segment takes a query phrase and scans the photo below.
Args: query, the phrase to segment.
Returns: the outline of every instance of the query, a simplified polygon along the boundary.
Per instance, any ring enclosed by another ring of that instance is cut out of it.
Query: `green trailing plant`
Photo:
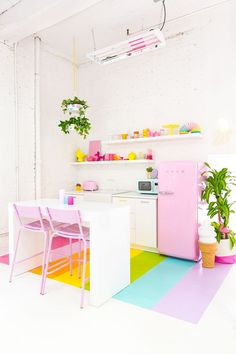
[[[236,240],[234,232],[229,228],[230,216],[231,214],[235,213],[233,206],[236,202],[230,202],[229,198],[232,192],[232,187],[236,185],[236,177],[226,168],[219,170],[212,169],[208,163],[205,163],[207,170],[202,173],[204,180],[205,187],[200,198],[208,204],[207,208],[209,217],[214,220],[211,224],[214,228],[216,235],[216,239],[218,243],[223,239],[230,239],[232,249],[236,244]],[[218,219],[216,221],[213,219]]]
[[[61,107],[64,114],[68,114],[69,115],[68,119],[60,121],[59,125],[58,125],[65,134],[69,134],[69,133],[72,127],[74,130],[85,139],[89,133],[91,128],[91,124],[89,120],[86,116],[86,110],[88,107],[86,100],[82,100],[75,96],[73,99],[64,99],[61,104]],[[78,105],[78,109],[75,111],[69,109],[70,105]]]

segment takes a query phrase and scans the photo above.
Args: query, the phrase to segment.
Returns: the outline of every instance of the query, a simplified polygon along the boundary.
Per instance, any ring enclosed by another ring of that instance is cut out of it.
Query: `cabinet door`
[[[141,199],[137,199],[136,202],[136,244],[148,247],[157,247],[157,201],[155,200]]]
[[[75,195],[74,198],[75,196],[74,202],[75,204],[79,204],[80,202],[84,200],[84,195]]]
[[[127,205],[130,207],[130,242],[131,244],[135,244],[136,242],[136,213],[135,215],[136,205],[135,200],[130,198],[114,197],[113,198],[113,202],[114,204]]]

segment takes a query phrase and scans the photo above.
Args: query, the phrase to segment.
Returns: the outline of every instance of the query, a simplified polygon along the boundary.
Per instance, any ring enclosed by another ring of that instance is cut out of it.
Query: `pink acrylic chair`
[[[46,256],[46,263],[42,277],[41,292],[42,295],[45,294],[45,288],[47,275],[52,273],[64,267],[69,264],[70,266],[70,273],[72,276],[72,263],[78,261],[78,277],[82,276],[80,270],[81,268],[81,263],[83,266],[82,279],[81,302],[80,308],[83,308],[84,302],[84,294],[85,282],[90,278],[86,278],[87,250],[87,244],[89,241],[89,229],[82,226],[82,222],[80,212],[77,210],[70,210],[60,209],[46,208],[48,214],[48,218],[52,231],[52,233],[49,240],[49,244]],[[63,260],[57,264],[53,264],[49,270],[49,261],[51,253],[57,253],[52,251],[52,244],[53,238],[58,236],[63,237],[69,239],[70,249],[70,256]],[[72,260],[72,240],[75,239],[79,242],[78,259],[76,260]],[[81,243],[83,246],[83,257],[81,260]],[[58,224],[60,223],[66,223],[67,226]]]
[[[36,256],[43,254],[42,273],[44,273],[45,263],[46,251],[49,240],[49,234],[51,229],[49,221],[42,217],[42,213],[40,207],[25,206],[14,204],[12,205],[15,210],[19,224],[19,228],[16,241],[10,273],[9,281],[11,282],[13,277],[14,269],[16,264],[21,263]],[[22,259],[16,262],[17,253],[21,234],[22,230],[26,230],[44,234],[44,245],[45,243],[44,251],[36,254],[32,256],[25,259]]]

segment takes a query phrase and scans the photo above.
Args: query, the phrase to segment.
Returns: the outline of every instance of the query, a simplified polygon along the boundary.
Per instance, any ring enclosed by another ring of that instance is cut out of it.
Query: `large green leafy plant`
[[[207,208],[208,212],[208,216],[213,220],[212,225],[214,228],[216,235],[216,239],[219,243],[223,239],[230,239],[232,249],[236,244],[236,239],[233,231],[229,228],[230,216],[233,213],[235,213],[233,206],[235,202],[230,202],[229,198],[232,192],[232,187],[236,185],[236,177],[232,175],[228,168],[224,168],[218,171],[214,169],[207,163],[205,163],[207,170],[202,173],[204,180],[205,187],[201,195],[201,199],[207,202],[208,206]]]
[[[86,116],[86,110],[88,107],[86,100],[82,100],[75,96],[73,99],[66,99],[62,101],[61,107],[64,114],[68,114],[68,119],[60,121],[59,125],[58,125],[65,134],[69,134],[70,130],[74,130],[80,135],[84,137],[82,138],[86,138],[89,133],[91,128],[91,124],[89,120]],[[73,110],[73,106],[77,108]]]

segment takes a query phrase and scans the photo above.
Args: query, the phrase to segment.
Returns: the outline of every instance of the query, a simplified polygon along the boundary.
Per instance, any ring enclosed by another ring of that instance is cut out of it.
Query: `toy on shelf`
[[[147,137],[151,136],[151,132],[150,129],[143,129],[143,133],[142,131],[143,135],[143,137]]]
[[[189,131],[186,125],[185,124],[181,126],[179,132],[179,134],[189,134]]]
[[[95,160],[93,161],[104,161],[105,159],[105,154],[103,155],[101,155],[99,151],[98,152],[94,154],[94,156]]]
[[[127,139],[128,135],[127,133],[122,133],[124,134],[121,134],[122,139],[125,140]]]
[[[97,161],[95,160],[97,159],[93,156],[89,156],[85,159],[89,162]]]
[[[133,134],[133,138],[139,138],[140,137],[139,132],[140,131],[134,131]]]
[[[79,192],[81,191],[82,187],[80,183],[77,183],[75,186],[76,191]]]
[[[192,133],[201,133],[201,129],[199,125],[198,124],[194,122],[189,122],[191,123],[187,123],[186,125],[188,128],[191,134]]]
[[[151,160],[153,159],[153,156],[152,151],[153,150],[149,149],[147,151],[146,159]]]
[[[173,133],[177,131],[178,128],[179,130],[179,124],[164,124],[162,127],[169,130],[169,135],[173,135],[175,134]],[[178,133],[177,134],[180,132],[178,130]]]
[[[83,162],[85,160],[86,156],[86,154],[84,154],[79,148],[76,152],[77,161],[79,162]]]
[[[199,133],[197,134],[201,133],[201,129],[199,125],[197,123],[193,122],[188,122],[186,123],[180,127],[180,129],[179,133],[182,134],[187,134],[192,133],[190,134]]]
[[[131,151],[128,155],[128,160],[135,160],[137,156],[136,157],[136,153],[132,152]]]
[[[145,153],[141,152],[140,151],[137,155],[137,159],[145,159],[146,157]]]
[[[152,171],[152,175],[151,178],[153,179],[157,179],[158,175],[158,170],[157,169],[153,169]]]

